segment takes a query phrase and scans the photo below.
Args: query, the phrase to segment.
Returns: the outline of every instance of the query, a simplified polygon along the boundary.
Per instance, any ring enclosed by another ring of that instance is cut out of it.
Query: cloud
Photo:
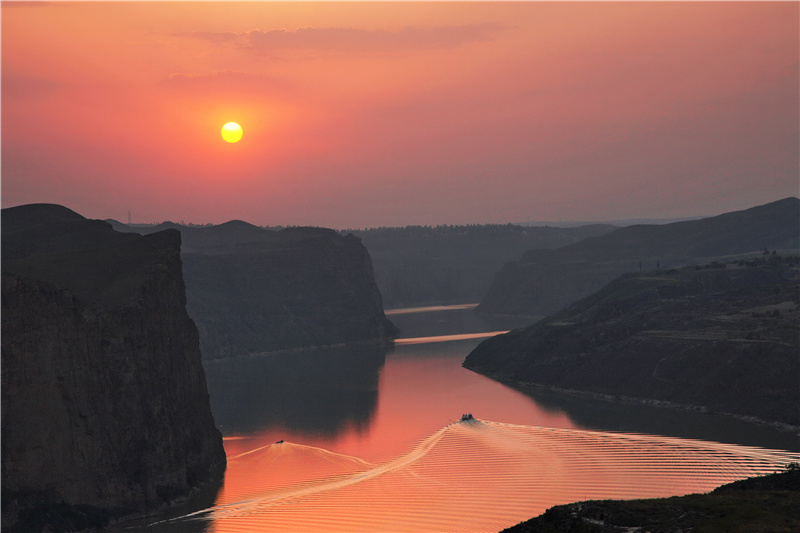
[[[286,81],[276,78],[232,70],[223,70],[206,74],[188,73],[174,73],[162,80],[162,84],[169,88],[173,88],[183,90],[201,90],[212,89],[234,91],[254,91],[271,90],[275,92],[284,92],[291,89],[291,85]]]
[[[47,79],[30,77],[22,75],[16,75],[4,72],[2,78],[2,93],[3,97],[40,98],[49,96],[56,92],[60,87],[59,83],[55,81]]]
[[[2,4],[3,9],[10,8],[26,8],[55,7],[61,7],[62,2],[53,2],[42,0],[32,0],[28,1],[24,0],[17,0],[13,1],[6,1]]]
[[[230,42],[239,39],[242,34],[233,32],[179,32],[173,34],[174,36],[192,38],[213,43],[217,43]]]
[[[175,34],[177,36],[198,39],[214,44],[229,43],[247,49],[258,51],[287,50],[310,50],[362,52],[440,49],[455,48],[469,43],[495,40],[499,34],[511,28],[505,25],[489,23],[427,28],[408,27],[398,31],[368,30],[349,28],[323,28],[307,27],[294,30],[253,30],[239,33],[229,32],[186,32]]]

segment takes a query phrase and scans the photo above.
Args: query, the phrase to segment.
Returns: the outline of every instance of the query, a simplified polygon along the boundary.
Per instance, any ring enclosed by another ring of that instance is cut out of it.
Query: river
[[[657,497],[707,491],[725,482],[774,471],[800,458],[796,434],[725,417],[639,405],[618,404],[549,393],[530,397],[461,367],[464,358],[483,337],[526,324],[520,322],[485,319],[475,314],[471,305],[386,311],[401,331],[401,338],[390,351],[360,346],[246,357],[204,363],[214,415],[223,435],[229,464],[220,489],[167,520],[150,521],[151,530],[216,532],[267,531],[410,531],[497,531],[543,512],[553,505],[586,499]],[[461,420],[463,414],[471,414],[475,420]]]

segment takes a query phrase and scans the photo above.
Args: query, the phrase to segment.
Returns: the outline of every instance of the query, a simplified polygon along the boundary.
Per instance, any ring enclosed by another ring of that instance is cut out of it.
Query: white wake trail
[[[233,457],[229,463],[238,471],[257,471],[270,480],[270,473],[299,471],[294,476],[280,478],[271,489],[261,484],[262,494],[243,498],[225,489],[229,501],[177,520],[212,519],[214,533],[235,533],[241,531],[459,531],[497,531],[538,514],[556,504],[589,499],[660,497],[708,491],[727,482],[781,470],[787,463],[800,460],[800,453],[651,435],[526,426],[484,421],[464,421],[450,424],[416,444],[407,454],[377,465],[319,448],[288,443],[254,449]]]

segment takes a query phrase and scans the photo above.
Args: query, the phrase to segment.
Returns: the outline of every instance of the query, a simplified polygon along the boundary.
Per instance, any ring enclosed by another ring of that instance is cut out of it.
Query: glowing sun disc
[[[222,126],[221,131],[221,135],[224,140],[229,143],[233,143],[237,142],[242,138],[243,132],[242,128],[238,123],[234,122],[228,122]]]

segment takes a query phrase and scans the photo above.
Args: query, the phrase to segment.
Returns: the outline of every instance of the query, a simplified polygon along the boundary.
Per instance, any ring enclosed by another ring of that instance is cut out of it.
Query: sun
[[[221,131],[221,135],[224,140],[229,143],[235,143],[239,141],[242,137],[243,133],[242,127],[238,123],[234,122],[228,122],[222,126]]]

